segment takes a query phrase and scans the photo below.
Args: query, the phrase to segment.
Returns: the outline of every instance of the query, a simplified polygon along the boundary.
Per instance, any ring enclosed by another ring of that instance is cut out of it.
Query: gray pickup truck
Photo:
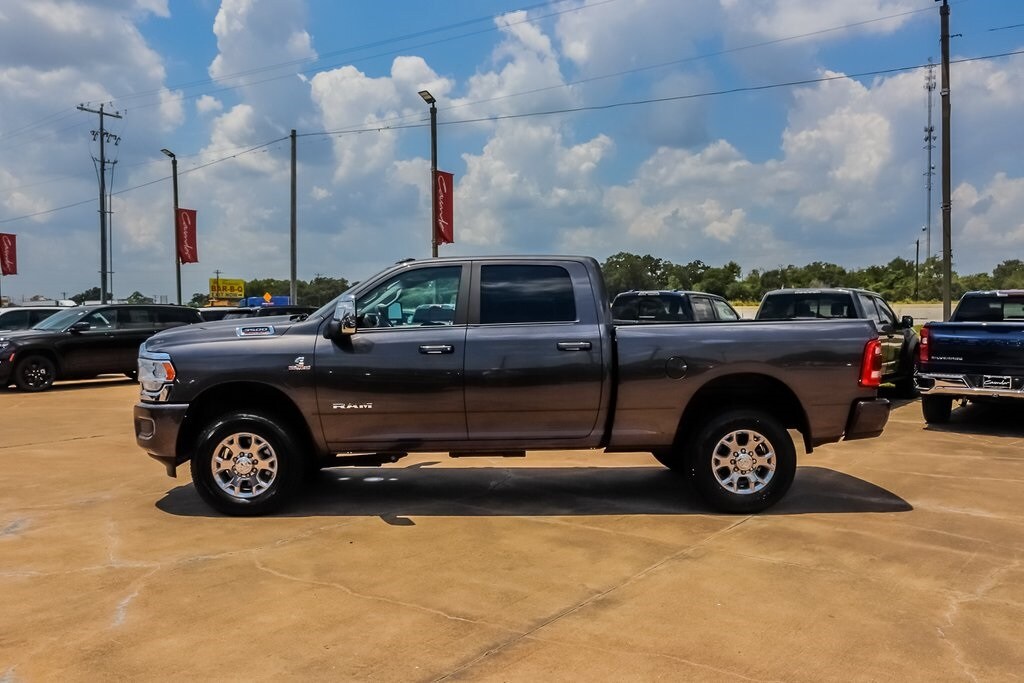
[[[799,430],[806,451],[825,443],[878,436],[888,419],[889,402],[876,396],[881,374],[881,347],[874,324],[868,320],[614,325],[599,265],[592,257],[451,257],[400,263],[364,281],[303,320],[280,318],[205,323],[159,334],[139,348],[140,400],[133,411],[137,443],[174,475],[177,466],[189,461],[196,490],[209,505],[226,514],[255,515],[272,511],[297,494],[305,475],[325,466],[383,464],[410,452],[445,451],[453,455],[523,455],[526,450],[592,449],[651,452],[659,462],[691,479],[696,489],[713,508],[728,512],[757,512],[777,502],[792,485],[797,451],[787,429]]]

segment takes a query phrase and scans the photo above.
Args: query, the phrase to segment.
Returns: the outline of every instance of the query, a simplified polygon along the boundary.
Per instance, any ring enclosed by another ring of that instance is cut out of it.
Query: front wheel
[[[56,377],[56,369],[53,361],[43,355],[29,355],[20,360],[14,370],[14,377],[17,387],[23,391],[38,392],[51,388]]]
[[[192,477],[196,490],[205,502],[224,514],[240,516],[254,516],[269,513],[281,507],[297,492],[305,471],[303,454],[298,450],[296,441],[269,416],[245,412],[233,412],[215,419],[201,434],[190,464]]]
[[[796,455],[793,442],[788,433],[776,418],[761,411],[742,409],[727,412],[712,419],[694,437],[689,453],[693,482],[699,493],[713,508],[728,513],[753,513],[766,509],[780,500],[792,485],[796,469]]]

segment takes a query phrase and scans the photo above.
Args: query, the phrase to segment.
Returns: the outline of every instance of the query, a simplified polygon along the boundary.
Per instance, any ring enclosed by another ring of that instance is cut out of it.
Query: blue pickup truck
[[[948,323],[933,322],[925,325],[920,333],[919,362],[915,383],[921,394],[924,420],[932,425],[949,422],[953,400],[989,401],[1024,400],[1024,290],[1005,290],[1000,291],[975,291],[964,293]]]

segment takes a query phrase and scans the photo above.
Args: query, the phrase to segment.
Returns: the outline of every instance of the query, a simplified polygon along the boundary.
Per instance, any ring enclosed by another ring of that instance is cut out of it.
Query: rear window
[[[766,296],[757,314],[757,319],[839,318],[856,318],[857,314],[850,294],[845,292],[787,292]]]
[[[962,299],[949,320],[958,322],[995,322],[1024,320],[1024,296],[996,296],[969,296]]]

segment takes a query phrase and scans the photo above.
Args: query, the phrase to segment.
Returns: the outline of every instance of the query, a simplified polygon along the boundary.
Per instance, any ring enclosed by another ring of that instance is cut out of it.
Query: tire
[[[777,419],[766,413],[751,409],[739,409],[727,412],[711,419],[693,438],[689,451],[691,476],[698,493],[714,508],[725,513],[752,513],[764,510],[778,502],[790,488],[796,472],[796,454],[793,442],[787,431]]]
[[[56,377],[56,367],[52,360],[42,355],[30,355],[21,359],[16,366],[14,373],[15,382],[18,388],[24,391],[35,392],[44,391],[51,388]]]
[[[913,372],[908,375],[897,379],[894,383],[894,391],[897,398],[906,398],[910,399],[916,397],[917,393],[917,390],[915,386]]]
[[[298,449],[296,441],[271,416],[247,412],[232,412],[214,419],[200,434],[190,465],[193,482],[201,498],[217,511],[234,516],[255,516],[270,513],[284,505],[297,493],[306,472],[305,455]]]
[[[923,396],[921,400],[922,410],[924,420],[929,424],[947,424],[950,418],[952,407],[952,397],[946,396]]]

